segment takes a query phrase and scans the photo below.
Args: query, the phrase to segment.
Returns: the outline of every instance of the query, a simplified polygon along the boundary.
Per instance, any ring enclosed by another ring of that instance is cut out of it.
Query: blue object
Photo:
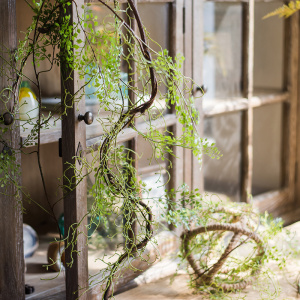
[[[100,235],[104,236],[108,236],[108,232],[105,229],[105,225],[104,227],[103,222],[101,225],[100,217],[98,216],[91,218],[91,216],[88,216],[88,237],[92,237],[91,236],[96,230]],[[62,235],[64,238],[64,214],[62,213],[59,218],[58,220],[58,224]]]
[[[26,224],[23,224],[23,239],[24,253],[24,257],[27,258],[32,256],[37,249],[39,245],[38,237],[36,231],[30,226]]]
[[[59,218],[58,221],[58,223],[61,235],[62,235],[63,238],[64,236],[64,214],[62,213]]]

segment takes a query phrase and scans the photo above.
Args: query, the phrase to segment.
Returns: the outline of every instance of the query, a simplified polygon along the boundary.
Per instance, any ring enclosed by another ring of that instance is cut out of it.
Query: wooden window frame
[[[72,224],[81,222],[76,232],[82,232],[78,236],[76,249],[80,255],[72,254],[73,265],[72,268],[66,268],[66,283],[56,287],[55,291],[51,290],[38,295],[33,294],[29,296],[29,299],[35,299],[42,296],[45,299],[60,299],[65,297],[67,299],[77,299],[79,295],[81,299],[98,299],[101,292],[101,286],[92,287],[87,293],[80,293],[79,287],[88,287],[88,268],[86,240],[86,224],[81,221],[86,212],[87,205],[86,190],[86,180],[82,180],[72,191],[64,196],[64,220],[66,233]],[[46,144],[57,141],[62,136],[62,155],[64,170],[71,179],[75,172],[68,168],[66,163],[71,162],[75,164],[79,163],[74,158],[80,142],[85,154],[89,153],[86,147],[99,148],[101,141],[101,129],[100,136],[91,138],[86,140],[86,132],[84,122],[78,122],[78,113],[84,113],[86,108],[83,100],[76,107],[68,109],[67,115],[63,117],[60,125],[59,121],[56,128],[46,130],[41,133],[41,144]],[[10,272],[18,280],[15,281],[8,277],[11,281],[8,287],[5,287],[4,296],[6,291],[13,296],[12,290],[17,292],[16,299],[24,299],[24,275],[23,268],[19,268],[24,262],[22,248],[16,246],[22,239],[22,230],[21,213],[15,209],[15,206],[11,200],[13,212],[17,215],[18,219],[11,218],[15,223],[21,225],[17,227],[17,234],[18,240],[14,241],[12,249],[19,249],[17,253],[13,252],[2,260],[12,257],[11,260],[18,258],[15,262],[18,267],[13,267],[19,277]],[[168,0],[142,0],[137,3],[169,3],[170,24],[177,29],[171,31],[170,48],[171,56],[178,52],[182,52],[183,36],[178,28],[182,29],[183,0],[172,1]],[[167,127],[175,132],[178,131],[179,124],[175,114],[175,110],[173,107],[163,118],[156,120],[151,124],[158,129]],[[71,101],[70,96],[78,90],[79,80],[78,74],[75,70],[72,74],[73,79],[62,81],[62,99],[65,98],[66,102]],[[137,133],[131,128],[126,128],[118,137],[117,142],[123,142],[128,141],[130,148],[136,151],[137,137]],[[178,165],[183,163],[181,158],[183,153],[176,149],[175,152],[177,158],[173,159],[174,168],[171,172],[172,179],[170,185],[176,186],[184,181],[181,174],[174,174],[174,170],[182,170]],[[88,1],[78,0],[76,9],[74,4],[67,9],[66,14],[71,15],[71,20],[75,20],[77,14],[72,12],[79,8],[85,3],[93,3]],[[123,277],[122,285],[127,281],[139,275],[135,272],[130,272]],[[22,132],[21,137],[14,140],[24,142],[30,129],[29,127],[28,131]],[[136,125],[139,131],[146,133],[147,127],[145,123]],[[66,250],[66,261],[70,260],[71,253],[69,247]],[[147,269],[149,264],[140,264],[136,267]],[[163,241],[157,248],[166,248],[166,243]],[[6,11],[3,11],[5,16],[14,16]],[[133,92],[130,96],[133,104],[135,100]],[[0,1],[14,2],[15,5],[15,0],[2,0]],[[16,38],[16,28],[14,28],[14,33],[13,38]],[[153,257],[156,257],[156,253],[152,253]],[[4,283],[1,282],[1,289]],[[12,20],[7,20],[10,24]],[[6,255],[8,251],[2,253]],[[4,248],[9,251],[8,247]]]
[[[297,103],[298,92],[297,87],[298,80],[299,24],[298,13],[285,21],[285,84],[283,92],[261,97],[253,96],[253,55],[254,17],[254,0],[242,2],[243,10],[243,98],[218,105],[208,112],[203,109],[201,100],[197,100],[196,105],[201,117],[197,130],[202,134],[204,118],[237,111],[242,111],[242,180],[241,193],[243,201],[247,201],[247,194],[251,192],[252,167],[253,163],[252,149],[253,108],[276,103],[284,103],[284,129],[283,134],[284,140],[283,144],[288,145],[284,149],[282,164],[284,172],[282,189],[254,197],[254,203],[262,211],[267,210],[276,215],[281,215],[287,223],[297,220],[300,212],[299,203],[294,201],[295,197],[295,174],[299,167],[296,163],[296,134],[300,135],[296,130],[298,108]],[[170,11],[170,52],[173,57],[179,52],[185,55],[186,59],[184,69],[185,75],[190,76],[198,83],[202,83],[203,38],[203,0],[138,0],[137,3],[169,3]],[[24,284],[22,236],[22,213],[16,209],[12,197],[1,197],[0,210],[8,212],[8,219],[0,218],[2,243],[0,254],[0,263],[9,262],[9,269],[1,279],[1,295],[8,295],[16,299],[24,299]],[[63,128],[62,137],[64,141],[63,161],[71,161],[75,155],[80,139],[86,141],[86,147],[99,147],[99,138],[86,139],[79,127],[84,125],[76,123],[79,111],[73,109],[63,121],[63,126],[41,132],[41,144],[57,142]],[[174,148],[175,155],[172,159],[173,169],[171,173],[170,188],[177,187],[184,182],[193,188],[198,188],[203,191],[204,181],[202,172],[191,152],[178,148]],[[77,295],[72,293],[80,286],[85,286],[88,280],[87,261],[87,251],[84,238],[78,245],[81,255],[75,257],[75,268],[67,269],[66,276],[67,288],[58,288],[56,294],[52,291],[49,299],[61,299],[62,295],[69,299],[76,299]],[[16,48],[15,5],[15,0],[0,0],[2,4],[0,14],[2,22],[3,44],[7,42],[12,50]],[[86,199],[79,198],[86,186],[84,181],[77,192],[65,199],[65,225],[76,223],[84,212],[81,207],[86,206]],[[173,107],[163,119],[154,121],[158,129],[166,126],[176,134],[180,134],[181,128]],[[135,148],[137,135],[133,129],[126,128],[118,138],[117,142],[132,141],[130,147]],[[94,287],[80,299],[97,299],[99,295],[99,287]],[[13,132],[12,140],[16,142],[25,140],[27,133]],[[137,124],[137,128],[142,132],[146,131],[146,124]],[[70,92],[76,89],[74,81],[67,86]],[[9,225],[11,230],[5,235],[5,221]],[[71,128],[71,134],[66,135],[67,128]],[[84,102],[79,110],[85,111]],[[200,92],[195,90],[193,95],[198,96]],[[8,83],[1,81],[2,88]],[[225,0],[217,0],[214,2],[228,2]],[[85,3],[95,2],[87,0]],[[300,194],[297,188],[296,195]],[[298,147],[298,156],[300,151]]]
[[[83,247],[83,244],[79,245],[82,254],[73,256],[75,263],[75,268],[66,268],[66,293],[67,299],[76,299],[79,295],[73,291],[78,291],[78,287],[83,287],[88,285],[87,255],[87,247]],[[81,101],[79,110],[73,109],[71,113],[66,116],[63,120],[62,126],[63,150],[70,143],[63,141],[71,140],[70,148],[65,152],[72,153],[65,158],[63,153],[63,161],[66,162],[75,156],[75,152],[78,146],[79,139],[85,140],[84,136],[78,137],[78,132],[83,130],[76,130],[76,121],[79,113],[84,112],[85,106],[84,101]],[[148,3],[153,2],[166,3],[170,3],[170,9],[169,13],[170,21],[176,30],[172,32],[169,46],[173,55],[183,49],[178,49],[184,43],[180,39],[183,37],[178,28],[183,28],[182,24],[179,24],[183,21],[182,14],[183,10],[181,7],[184,1],[178,0],[173,2],[169,1],[135,1],[135,3]],[[76,188],[72,197],[73,201],[72,212],[65,215],[65,230],[67,230],[69,225],[78,222],[80,217],[82,217],[82,213],[79,213],[82,208],[87,206],[86,197],[80,199],[80,205],[76,199],[76,195],[83,194],[82,187],[79,187],[80,191]],[[175,114],[174,106],[165,116],[152,122],[152,126],[156,126],[157,129],[169,127],[174,132],[178,132],[180,126]],[[128,142],[128,147],[137,153],[138,147],[137,138],[139,134],[130,127],[123,130],[117,138],[117,142]],[[178,164],[182,162],[182,154],[176,147],[175,152],[176,157],[173,161],[173,168],[170,173],[172,179],[170,185],[178,186],[179,181],[181,183],[184,181],[176,171],[181,169]],[[99,297],[104,286],[97,285],[81,296],[84,299],[93,299]],[[121,282],[119,279],[115,284],[115,292],[127,281],[135,278],[140,273],[128,271],[123,276]],[[100,145],[99,137],[86,140],[86,145],[96,150]],[[145,133],[147,132],[147,123],[135,124],[138,130]],[[132,154],[133,165],[138,169],[136,155]],[[128,93],[132,104],[136,101],[134,93]],[[66,93],[72,95],[76,89],[73,85]],[[68,127],[69,125],[72,129],[75,125],[75,131],[73,130],[71,139],[69,136],[70,131]],[[138,264],[140,269],[145,269],[149,268],[148,264],[142,265]],[[133,223],[132,233],[136,233],[136,224]],[[66,257],[70,256],[70,249],[66,248]],[[84,1],[78,0],[77,6],[81,6]],[[132,60],[131,67],[133,71],[135,68],[135,64]],[[65,201],[65,210],[68,210],[69,205]],[[87,229],[81,226],[80,230],[84,232]],[[89,150],[84,146],[85,153],[88,154]],[[135,31],[135,21],[131,25]],[[86,182],[82,181],[80,185],[85,186]],[[164,243],[158,246],[158,248],[162,247]],[[100,281],[103,275],[99,275]],[[94,282],[98,278],[93,278]],[[135,76],[132,80],[136,81]],[[64,291],[59,292],[64,294]]]
[[[241,147],[241,182],[240,193],[242,202],[251,202],[252,184],[253,160],[253,109],[271,104],[282,103],[283,105],[282,151],[283,151],[281,164],[282,168],[282,189],[267,192],[254,197],[253,200],[254,205],[262,212],[267,211],[276,217],[279,216],[284,220],[286,225],[300,219],[299,216],[300,210],[299,203],[295,203],[296,143],[297,108],[298,98],[298,90],[299,33],[299,17],[297,13],[284,20],[284,32],[285,36],[284,45],[284,86],[281,92],[259,96],[253,94],[253,66],[255,53],[254,52],[254,9],[255,3],[262,2],[271,2],[269,1],[253,1],[255,0],[243,1],[209,0],[209,2],[226,3],[242,3],[242,20],[243,24],[242,33],[243,34],[242,51],[242,77],[243,81],[242,96],[240,99],[235,98],[230,101],[222,101],[211,109],[207,110],[203,109],[204,118],[235,112],[242,112]]]
[[[0,299],[25,299],[25,294],[24,258],[23,245],[23,221],[22,208],[20,204],[16,202],[15,193],[19,193],[15,185],[11,185],[0,189],[0,234],[1,238],[0,249],[0,261],[1,265],[0,272]],[[14,52],[17,46],[16,13],[16,5],[15,0],[0,0],[0,16],[1,20],[0,33],[0,42],[1,48],[4,47],[12,53]],[[19,126],[16,120],[9,128],[4,137],[9,141],[9,147],[16,148],[19,146],[20,136]],[[12,110],[14,103],[14,99],[10,99],[9,103],[4,103],[0,100],[0,114],[3,115],[8,109]],[[0,88],[2,90],[13,83],[6,78],[1,76],[0,81]],[[7,70],[12,78],[16,78],[12,67],[11,70]],[[16,163],[21,163],[21,154],[16,155]],[[0,67],[7,67],[0,58]],[[3,143],[0,144],[0,152],[2,152],[4,147]],[[21,177],[16,180],[21,186]],[[0,125],[3,129],[4,125]]]

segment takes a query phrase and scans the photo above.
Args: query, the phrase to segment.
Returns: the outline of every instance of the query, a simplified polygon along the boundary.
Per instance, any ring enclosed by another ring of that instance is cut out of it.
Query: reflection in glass
[[[269,191],[279,189],[281,186],[281,167],[282,147],[281,149],[282,141],[282,104],[274,104],[254,109],[253,118],[253,172],[252,193],[255,195]]]
[[[233,113],[214,117],[206,118],[204,122],[204,134],[205,138],[212,143],[215,143],[223,156],[218,160],[204,156],[203,166],[204,180],[204,187],[205,191],[216,193],[228,197],[234,201],[239,201],[240,197],[240,175],[241,153],[241,120],[240,113]]]
[[[283,65],[284,31],[284,19],[274,18],[262,19],[266,14],[282,6],[282,2],[265,3],[261,2],[257,2],[255,5],[255,18],[254,49],[254,89],[258,91],[263,90],[267,91],[271,89],[281,90],[283,86]]]
[[[234,4],[206,2],[204,5],[204,50],[203,73],[203,81],[204,85],[207,89],[204,99],[224,98],[240,96],[241,86],[241,68],[242,46],[242,6],[239,4]]]

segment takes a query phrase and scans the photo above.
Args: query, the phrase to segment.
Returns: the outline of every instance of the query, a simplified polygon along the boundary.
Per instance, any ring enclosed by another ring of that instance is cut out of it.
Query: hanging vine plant
[[[68,167],[75,170],[77,184],[89,175],[94,177],[93,183],[88,193],[92,203],[88,212],[90,220],[89,228],[94,230],[100,223],[105,226],[110,222],[112,214],[116,220],[112,222],[120,227],[124,241],[121,252],[116,250],[113,264],[99,257],[107,266],[107,273],[98,284],[104,285],[103,299],[108,299],[113,293],[112,283],[125,261],[138,257],[143,260],[143,251],[153,236],[155,220],[151,205],[141,195],[149,193],[149,189],[139,178],[137,172],[132,163],[133,150],[118,144],[117,138],[125,128],[130,127],[151,144],[153,151],[153,159],[168,160],[170,168],[174,147],[190,148],[201,164],[203,154],[218,158],[220,154],[216,147],[200,137],[195,125],[199,122],[192,95],[196,84],[181,74],[179,70],[183,61],[182,57],[171,58],[165,49],[157,52],[150,48],[149,41],[150,37],[143,25],[137,9],[132,0],[128,0],[128,6],[123,10],[117,0],[112,5],[105,1],[98,0],[110,15],[100,23],[88,4],[79,9],[74,1],[61,0],[53,2],[46,0],[27,2],[34,14],[33,21],[15,53],[9,53],[10,57],[6,62],[8,68],[12,68],[17,75],[12,84],[1,92],[1,101],[6,104],[12,97],[15,105],[1,122],[8,123],[7,118],[18,119],[20,110],[18,103],[19,86],[25,78],[37,89],[37,119],[30,117],[20,125],[21,130],[30,126],[32,129],[18,149],[10,149],[0,154],[1,160],[0,172],[5,175],[0,178],[2,188],[11,184],[17,186],[16,200],[21,202],[21,194],[45,211],[55,220],[62,241],[66,241],[65,248],[72,249],[77,240],[76,230],[80,224],[73,224],[68,232],[63,236],[54,213],[54,208],[61,199],[52,204],[47,193],[44,173],[41,164],[41,131],[50,127],[65,116],[69,107],[75,107],[83,98],[91,96],[97,100],[98,114],[96,120],[104,133],[96,144],[86,151],[90,156],[79,153],[80,169],[71,163]],[[177,191],[167,191],[168,199],[158,199],[156,204],[164,209],[171,208],[167,214],[163,214],[170,224],[183,225],[187,228],[197,219],[202,218],[204,207],[195,200],[199,196],[197,192],[183,191],[179,186]],[[45,195],[48,204],[45,208],[32,199],[16,181],[21,167],[15,163],[15,155],[25,148],[34,145],[37,149],[29,154],[36,155]],[[66,89],[61,100],[61,106],[53,114],[45,115],[42,110],[42,87],[40,77],[46,72],[51,72],[54,65],[62,66],[62,86],[65,87],[76,70],[82,83],[72,95]],[[176,116],[183,128],[181,136],[175,136],[166,129],[162,131],[153,126],[154,122],[163,118],[163,111],[156,100],[158,96],[166,108],[175,107]],[[193,262],[188,245],[188,240],[196,236],[191,230],[183,235],[183,256]],[[24,73],[24,67],[31,57],[35,78],[28,78]],[[136,122],[137,118],[143,120],[148,126],[147,132],[139,132]],[[70,184],[61,187],[65,193],[74,188],[74,178],[66,178]],[[203,232],[207,232],[206,222],[215,211],[206,210]],[[75,8],[76,22],[72,21],[68,12],[71,5]],[[6,144],[4,136],[9,127],[1,127],[0,140]],[[262,247],[259,238],[254,238],[253,229],[247,231],[247,236],[252,238]],[[174,204],[176,193],[183,194],[184,201]],[[126,79],[121,69],[125,65],[130,76]],[[206,277],[204,284],[211,285],[213,275]],[[135,233],[132,229],[133,223],[138,223],[139,233]],[[137,22],[137,32],[133,30],[129,22]],[[259,261],[263,260],[266,251],[259,251]],[[42,61],[47,61],[48,67],[43,69],[39,66]],[[135,61],[136,69],[131,71],[131,61]],[[122,222],[117,224],[118,215],[122,216]],[[8,76],[3,67],[1,76]],[[138,81],[134,80],[133,71],[138,77]],[[66,267],[72,267],[72,262],[67,262]],[[202,272],[196,267],[195,272]],[[82,16],[80,10],[85,10]],[[135,102],[130,95],[134,95]]]
[[[75,168],[76,182],[93,173],[95,177],[95,182],[89,193],[94,200],[90,210],[91,224],[105,222],[111,213],[122,214],[123,220],[122,232],[124,239],[123,252],[114,264],[108,264],[109,274],[105,279],[107,283],[104,298],[108,298],[113,277],[124,260],[141,254],[153,235],[153,214],[149,205],[142,200],[141,195],[144,189],[129,158],[131,150],[117,144],[118,134],[128,126],[137,131],[134,120],[140,117],[149,124],[149,131],[140,135],[151,143],[156,156],[166,160],[172,153],[172,147],[180,146],[192,149],[195,155],[201,160],[202,153],[218,156],[218,150],[201,139],[195,130],[197,114],[192,97],[184,98],[191,94],[192,88],[188,88],[187,81],[178,70],[183,60],[179,55],[174,62],[165,49],[155,53],[149,46],[145,29],[133,1],[129,0],[127,9],[122,11],[117,1],[111,6],[106,1],[98,0],[112,15],[101,23],[101,30],[94,30],[99,24],[89,6],[78,8],[75,2],[62,0],[53,2],[47,1],[34,1],[28,4],[34,13],[33,22],[26,32],[25,38],[7,63],[17,73],[17,77],[7,89],[8,95],[7,99],[14,98],[14,107],[9,113],[18,120],[18,92],[21,82],[26,78],[37,91],[38,112],[37,120],[27,115],[27,120],[21,124],[23,128],[32,127],[31,131],[19,149],[10,149],[14,152],[2,159],[1,169],[11,168],[14,163],[14,154],[20,152],[25,147],[36,145],[38,150],[29,153],[37,156],[38,163],[48,207],[43,207],[28,195],[25,196],[44,210],[55,220],[54,207],[60,199],[54,205],[50,203],[41,162],[41,130],[46,129],[65,115],[69,107],[75,106],[85,96],[84,89],[93,91],[93,97],[97,98],[99,115],[104,111],[109,112],[106,118],[96,118],[104,133],[100,147],[90,149],[93,160],[89,161],[86,157],[79,157],[82,163],[80,170],[70,163],[69,168]],[[40,78],[46,72],[51,72],[54,65],[62,66],[62,86],[67,85],[75,70],[84,83],[71,96],[66,89],[59,109],[53,114],[45,115],[42,111],[42,88]],[[177,116],[183,127],[183,135],[176,137],[170,133],[162,132],[151,126],[151,122],[163,116],[163,112],[155,106],[155,100],[159,92],[160,99],[164,99],[166,107],[175,106]],[[121,64],[128,66],[130,74],[130,64],[134,60],[139,81],[121,79]],[[71,247],[77,241],[76,230],[79,224],[74,224],[64,238],[68,241],[65,247]],[[26,77],[23,71],[30,57],[35,76],[31,78]],[[133,222],[139,222],[140,234],[136,235],[131,230]],[[76,22],[72,22],[68,11],[71,6],[75,7]],[[122,16],[127,16],[130,22],[136,20],[138,32],[133,31],[130,24]],[[62,187],[65,192],[71,189],[73,178],[67,178],[70,184]],[[8,181],[15,182],[13,178],[1,177],[1,184],[6,185]],[[49,67],[43,70],[39,65],[46,60]],[[136,102],[131,101],[130,93],[135,94]],[[166,87],[166,92],[161,92],[160,86]],[[19,194],[24,193],[23,187],[19,187]],[[80,9],[85,9],[84,15],[79,14]],[[14,166],[16,176],[19,167]]]

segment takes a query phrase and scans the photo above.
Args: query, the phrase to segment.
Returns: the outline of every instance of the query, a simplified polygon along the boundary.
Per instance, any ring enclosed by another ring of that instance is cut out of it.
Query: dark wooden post
[[[137,156],[138,144],[138,140],[136,136],[128,142],[128,148],[132,150],[129,154],[132,165],[137,171],[138,168],[138,160]],[[127,246],[128,248],[132,248],[132,243],[135,244],[137,235],[137,228],[136,213],[132,213],[130,222],[131,224],[131,229],[128,233],[130,241]],[[127,67],[128,77],[128,81],[132,87],[137,87],[137,81],[136,64],[133,57],[130,61],[130,66]],[[132,11],[128,3],[127,5],[129,8],[127,17],[126,15],[127,21],[130,25],[133,31],[136,32],[137,30],[137,25]],[[130,106],[134,106],[136,102],[136,95],[131,88],[130,90],[129,88],[128,93],[130,101]],[[134,5],[137,6],[137,0],[134,0]],[[132,43],[135,43],[134,39],[132,37]],[[134,120],[134,125],[136,125],[136,120]],[[124,50],[128,52],[128,48]],[[135,48],[137,47],[135,44]]]
[[[88,286],[87,233],[87,195],[86,178],[79,182],[77,177],[75,168],[80,169],[82,162],[77,157],[84,155],[84,151],[86,147],[86,126],[84,122],[78,120],[78,114],[85,115],[85,102],[84,95],[79,101],[79,95],[78,91],[84,82],[80,79],[77,71],[71,71],[63,61],[61,65],[62,89],[62,106],[67,105],[66,113],[62,119],[62,153],[65,191],[64,192],[64,208],[65,236],[69,233],[69,237],[66,242],[66,246],[72,239],[71,235],[74,233],[73,228],[80,223],[76,230],[76,243],[66,248],[66,264],[73,262],[71,267],[66,267],[66,299],[68,300],[80,298],[82,300],[87,299],[87,294],[84,292]],[[66,14],[71,16],[70,22],[76,22],[77,14],[81,17],[83,13],[82,5],[85,3],[81,0],[77,2],[77,7],[73,2],[67,9]],[[77,39],[84,40],[83,32]],[[76,92],[75,104],[73,98]],[[62,50],[66,55],[67,51]]]
[[[193,21],[192,17],[193,11],[193,1],[185,1],[184,6],[183,16],[183,20],[184,24],[183,23],[184,46],[184,55],[185,59],[184,64],[184,75],[192,79],[193,73],[192,75],[193,67]],[[192,183],[193,157],[192,150],[184,148],[184,183],[188,185],[192,190]],[[189,93],[184,93],[186,98],[193,96]],[[189,90],[192,86],[192,83],[187,83]]]
[[[203,5],[204,5],[202,0],[193,0],[192,9],[192,49],[192,77],[196,84],[201,85],[203,84],[203,67],[202,63],[204,50],[203,49],[203,37],[202,39],[204,29],[203,28]],[[203,172],[197,158],[193,155],[192,166],[192,188],[201,190],[199,191],[204,193],[204,179]],[[204,134],[204,117],[202,105],[202,92],[195,88],[193,91],[195,99],[195,104],[198,111],[200,120],[197,126],[197,131],[202,138]]]
[[[297,120],[299,117],[299,113],[297,117],[297,105],[299,108],[299,95],[298,97],[299,82],[299,13],[297,13],[285,20],[285,59],[284,63],[285,69],[285,75],[284,88],[289,92],[290,96],[289,102],[284,104],[283,111],[283,129],[282,133],[283,143],[282,148],[283,152],[282,163],[282,186],[288,186],[289,190],[289,201],[294,202],[291,206],[295,206],[295,200],[299,203],[299,199],[295,198],[295,194],[296,168],[299,167],[299,159],[296,167],[296,150],[299,143],[297,139]],[[295,220],[299,220],[298,215]]]
[[[184,4],[184,0],[176,0],[170,4],[170,25],[169,23],[170,31],[170,39],[169,43],[170,51],[170,56],[174,59],[177,54],[179,53],[183,55],[184,51],[183,44],[184,46],[183,25],[183,14],[184,10],[183,8]],[[172,150],[173,150],[174,156],[170,156],[170,160],[173,168],[169,171],[171,175],[169,183],[169,190],[173,189],[177,191],[177,188],[183,184],[184,180],[184,171],[183,148],[174,146]],[[176,123],[168,128],[168,131],[173,132],[175,136],[180,136],[182,133],[182,126],[177,119]],[[175,106],[173,104],[168,113],[176,114]],[[175,228],[172,224],[169,225],[169,229],[174,230]],[[172,199],[175,201],[178,201],[180,197],[179,195],[176,195],[176,199]],[[183,72],[183,66],[180,71]]]
[[[242,156],[241,179],[241,202],[249,202],[250,198],[249,196],[252,192],[252,183],[253,161],[253,109],[251,101],[253,94],[253,80],[254,38],[254,1],[250,0],[249,2],[243,4],[243,67],[244,65],[243,74],[243,96],[248,99],[248,109],[242,112]]]
[[[0,300],[13,299],[25,299],[24,276],[23,232],[23,222],[21,206],[21,198],[17,199],[16,195],[18,192],[14,184],[10,183],[0,189],[0,236],[1,240],[0,245]],[[13,68],[3,61],[2,57],[11,62],[9,52],[13,53],[16,48],[17,43],[16,28],[16,0],[0,0],[0,18],[1,22],[0,31],[0,50],[1,54],[0,61],[0,70],[1,74],[0,85],[0,91],[8,87],[12,84],[11,80],[15,77]],[[20,137],[19,127],[16,120],[12,125],[6,126],[1,122],[1,129],[5,127],[9,129],[5,134],[1,135],[0,153],[2,153],[5,141],[7,150],[9,148],[13,149],[19,147]],[[13,95],[1,92],[0,113],[2,115],[6,112],[12,110],[14,102]],[[20,152],[16,156],[16,163],[20,165]],[[5,158],[0,159],[0,166],[5,163]],[[16,178],[16,183],[20,185],[21,178]],[[0,176],[8,175],[2,173]],[[4,98],[7,103],[3,103]],[[10,77],[9,81],[7,76]]]

